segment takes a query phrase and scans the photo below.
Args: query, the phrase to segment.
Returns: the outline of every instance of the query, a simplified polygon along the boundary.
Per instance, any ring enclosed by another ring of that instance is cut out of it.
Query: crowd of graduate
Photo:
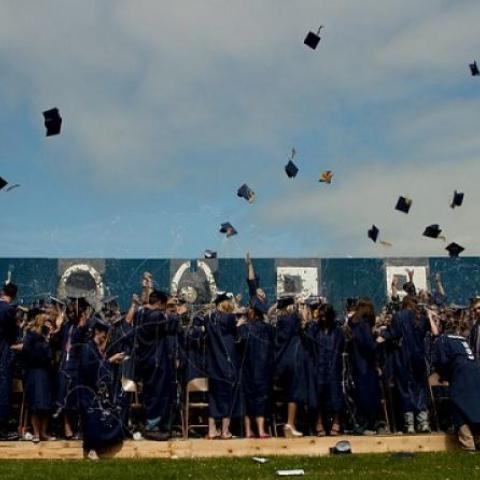
[[[163,440],[186,433],[226,439],[238,436],[263,439],[277,432],[287,437],[338,435],[344,432],[365,435],[403,430],[407,433],[429,433],[431,428],[456,431],[464,448],[474,450],[480,417],[480,298],[474,298],[469,306],[449,305],[439,275],[432,292],[416,290],[412,270],[405,285],[392,284],[390,302],[377,314],[369,298],[348,299],[343,312],[336,312],[326,299],[318,297],[297,298],[283,297],[269,304],[247,255],[247,275],[250,297],[243,305],[240,298],[221,291],[211,305],[194,306],[154,289],[151,275],[144,274],[142,296],[133,296],[129,311],[121,312],[113,300],[96,311],[83,297],[64,302],[55,299],[27,308],[15,305],[17,287],[11,282],[2,287],[0,301],[0,427],[3,438],[29,439],[35,442],[64,438],[83,438],[84,450],[93,458],[99,450],[130,437]],[[198,427],[200,411],[196,415],[193,430],[184,424],[185,386],[197,378],[208,378],[208,392],[200,393],[208,405],[204,430]],[[442,395],[450,400],[439,405],[431,385],[434,375],[444,382]]]

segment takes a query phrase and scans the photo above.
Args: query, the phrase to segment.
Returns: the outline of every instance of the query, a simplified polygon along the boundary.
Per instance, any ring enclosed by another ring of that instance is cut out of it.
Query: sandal
[[[325,437],[327,434],[325,430],[323,429],[319,430],[316,431],[316,436],[319,437]]]
[[[340,434],[340,426],[337,424],[333,424],[330,432],[330,436],[339,436]]]

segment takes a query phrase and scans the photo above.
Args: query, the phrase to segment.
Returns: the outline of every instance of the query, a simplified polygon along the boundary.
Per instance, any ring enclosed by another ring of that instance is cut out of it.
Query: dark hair
[[[366,319],[369,323],[372,328],[375,324],[375,313],[374,306],[370,298],[367,297],[359,298],[356,308],[355,314],[353,318],[354,322],[358,322],[362,319]]]
[[[402,301],[402,309],[406,309],[416,311],[417,307],[417,302],[415,298],[409,295],[408,295],[404,297]]]
[[[161,291],[155,290],[149,295],[149,299],[148,304],[153,305],[157,303],[166,304],[168,300],[168,296],[163,292]]]
[[[325,304],[320,306],[320,314],[325,320],[325,324],[327,328],[327,329],[331,330],[334,328],[335,324],[336,313],[333,306],[330,304]]]
[[[16,285],[10,282],[11,283],[7,283],[2,289],[3,294],[6,296],[12,298],[10,299],[15,299],[17,294],[18,289]]]

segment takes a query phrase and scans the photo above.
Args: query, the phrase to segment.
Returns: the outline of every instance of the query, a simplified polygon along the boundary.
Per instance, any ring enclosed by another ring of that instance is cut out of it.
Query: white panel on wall
[[[277,296],[288,295],[296,295],[307,296],[311,295],[316,296],[318,295],[318,268],[314,267],[288,267],[277,267]]]
[[[424,266],[404,265],[406,266],[386,266],[386,287],[389,297],[391,294],[391,284],[394,277],[397,277],[397,287],[400,298],[403,298],[406,294],[401,287],[408,281],[408,277],[407,270],[414,270],[414,274],[413,281],[417,290],[427,289],[427,268]]]

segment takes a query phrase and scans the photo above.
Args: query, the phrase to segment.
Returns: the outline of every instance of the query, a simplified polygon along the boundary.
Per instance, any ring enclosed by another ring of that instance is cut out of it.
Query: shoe
[[[33,435],[31,439],[32,442],[36,444],[40,443],[40,437],[36,435]]]
[[[367,429],[363,431],[363,435],[366,436],[372,436],[377,434],[377,431]]]
[[[415,434],[414,420],[414,416],[413,412],[407,412],[405,413],[404,414],[404,428],[406,433],[409,434]]]
[[[426,411],[420,411],[417,416],[418,432],[421,433],[431,433],[431,430],[428,418],[428,412]]]
[[[475,451],[475,447],[474,438],[470,429],[468,425],[464,424],[459,428],[458,433],[458,438],[462,449],[466,451],[471,451],[471,452]]]
[[[87,459],[94,461],[98,461],[99,459],[99,457],[96,451],[94,450],[89,450],[86,456]]]
[[[288,424],[285,424],[284,427],[284,434],[285,438],[298,438],[303,436],[303,433],[302,433],[298,431],[292,426]]]
[[[57,438],[53,436],[48,436],[48,435],[46,436],[42,436],[40,437],[41,441],[56,441],[57,439]]]
[[[337,424],[333,424],[330,432],[330,436],[339,436],[340,434],[340,426]]]
[[[145,431],[143,435],[145,439],[149,440],[158,441],[165,441],[169,440],[170,436],[171,435],[167,432],[155,431]]]

